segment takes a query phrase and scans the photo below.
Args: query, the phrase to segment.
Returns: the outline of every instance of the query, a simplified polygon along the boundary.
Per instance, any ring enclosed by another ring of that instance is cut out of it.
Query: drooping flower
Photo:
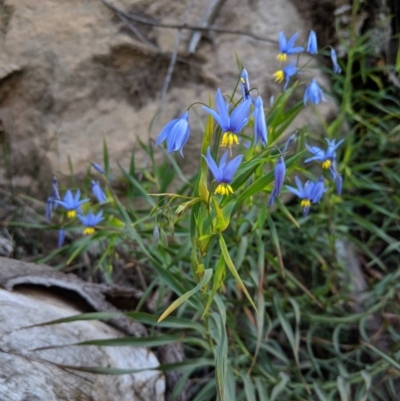
[[[321,176],[318,181],[314,183],[314,186],[312,191],[311,196],[312,203],[319,203],[323,195],[327,190],[324,183],[324,178],[325,177]]]
[[[65,238],[65,230],[66,229],[62,228],[59,230],[58,237],[58,248],[59,248],[63,245]]]
[[[316,105],[320,103],[322,101],[327,101],[324,96],[323,91],[314,78],[313,78],[307,87],[304,94],[304,105],[307,105],[307,102],[311,102],[309,103]]]
[[[94,195],[100,204],[101,204],[107,201],[107,197],[103,190],[102,189],[98,181],[96,181],[92,180],[92,185],[91,187],[93,195]]]
[[[243,68],[240,75],[240,79],[242,95],[243,99],[251,99],[250,89],[250,85],[248,75],[247,70]]]
[[[330,51],[331,58],[333,65],[333,69],[334,73],[339,74],[340,74],[342,70],[338,63],[336,51],[332,48],[331,49],[331,53]]]
[[[46,219],[50,221],[51,219],[53,208],[54,202],[54,198],[51,196],[47,198],[46,203],[46,210],[45,215],[46,213]]]
[[[274,175],[275,183],[274,188],[271,194],[268,204],[268,206],[271,206],[274,202],[275,198],[280,194],[282,188],[286,173],[286,166],[283,157],[281,156],[276,164],[274,171]]]
[[[257,145],[260,141],[265,148],[268,142],[268,134],[267,127],[264,110],[263,103],[261,96],[258,96],[254,101],[254,144]]]
[[[304,47],[293,47],[299,33],[295,33],[288,41],[286,38],[283,32],[279,32],[279,53],[277,57],[278,60],[283,62],[287,60],[287,55],[295,54],[304,51]]]
[[[317,39],[315,31],[311,30],[308,38],[307,51],[309,53],[313,55],[318,53],[318,50]]]
[[[284,90],[287,90],[286,89],[291,77],[296,74],[299,70],[296,66],[295,68],[296,61],[294,61],[281,70],[276,71],[273,75],[275,79],[276,82],[280,83],[284,81],[285,80]]]
[[[214,178],[218,185],[215,190],[214,194],[228,195],[234,193],[233,188],[228,184],[230,184],[242,160],[243,155],[239,155],[237,156],[227,163],[228,151],[224,153],[220,160],[219,167],[211,156],[210,148],[208,148],[206,156],[202,155],[205,159],[210,170],[214,177]]]
[[[300,204],[303,209],[303,217],[306,217],[308,215],[312,200],[313,191],[315,184],[311,181],[307,181],[304,186],[304,188],[299,178],[296,175],[295,179],[297,187],[297,189],[293,187],[289,186],[286,186],[287,189],[301,199],[301,204]]]
[[[218,88],[216,96],[216,102],[217,112],[209,107],[203,106],[203,109],[208,113],[212,115],[215,120],[221,127],[223,134],[221,144],[223,147],[227,146],[231,148],[233,144],[239,144],[237,134],[242,130],[249,120],[249,112],[252,101],[251,98],[246,99],[234,108],[231,114],[229,115],[230,104],[226,104],[221,92]]]
[[[58,187],[58,182],[57,177],[54,176],[52,180],[52,192],[51,196],[55,199],[60,199],[60,197]]]
[[[185,111],[180,118],[172,120],[164,126],[159,135],[156,141],[156,145],[159,145],[166,140],[167,144],[167,151],[170,153],[177,151],[179,151],[183,158],[183,148],[187,141],[189,137],[190,133],[190,127],[188,123],[188,118],[189,112]]]
[[[87,227],[83,230],[83,234],[87,235],[91,235],[94,234],[95,230],[95,226],[99,224],[103,219],[104,221],[104,217],[102,216],[103,212],[101,211],[94,215],[92,211],[90,211],[86,216],[84,215],[78,215],[78,217],[82,224]]]
[[[61,206],[65,209],[67,210],[67,217],[70,218],[74,218],[79,210],[81,205],[89,201],[89,199],[86,199],[80,200],[80,192],[79,188],[76,192],[75,196],[73,196],[71,191],[67,190],[63,200],[54,200],[54,202]]]
[[[103,167],[98,164],[94,162],[91,162],[91,164],[96,171],[103,175],[106,175],[106,173]]]
[[[330,140],[326,138],[325,139],[328,145],[326,151],[316,146],[312,146],[306,145],[308,151],[315,155],[307,159],[303,162],[308,163],[314,161],[320,162],[323,169],[329,169],[334,179],[336,176],[336,170],[334,167],[334,161],[336,153],[336,149],[340,146],[344,139],[343,139],[336,143],[336,139]]]

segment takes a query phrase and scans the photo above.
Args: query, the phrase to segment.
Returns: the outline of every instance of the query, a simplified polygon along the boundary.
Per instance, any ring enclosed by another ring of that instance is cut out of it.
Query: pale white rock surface
[[[87,400],[106,401],[164,401],[165,379],[160,372],[148,370],[140,373],[118,376],[98,375],[66,369],[62,369],[59,365],[102,367],[115,367],[129,369],[145,369],[157,367],[159,363],[154,354],[145,348],[119,347],[70,346],[35,351],[36,348],[67,344],[88,340],[121,337],[122,333],[104,323],[96,321],[86,321],[66,323],[57,325],[20,329],[24,327],[79,314],[81,311],[62,298],[48,292],[35,288],[10,292],[0,288],[0,401],[58,401],[62,400],[75,401]]]

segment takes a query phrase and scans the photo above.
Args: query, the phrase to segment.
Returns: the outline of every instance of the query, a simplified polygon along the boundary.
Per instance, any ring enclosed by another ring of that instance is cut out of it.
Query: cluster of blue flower
[[[227,147],[231,150],[232,146],[239,143],[238,135],[248,123],[249,119],[253,116],[254,136],[254,145],[260,144],[266,148],[268,141],[268,131],[262,98],[259,94],[256,98],[252,98],[248,73],[243,67],[240,76],[242,99],[234,105],[233,109],[230,113],[231,103],[226,103],[220,89],[217,90],[215,103],[216,111],[204,105],[204,110],[212,116],[221,129],[222,134],[221,147]],[[223,154],[218,165],[211,155],[209,147],[204,157],[217,185],[214,194],[219,195],[229,195],[234,193],[231,183],[235,174],[241,163],[243,155],[239,155],[228,162],[228,151]],[[180,118],[172,120],[162,129],[156,141],[157,146],[166,141],[168,152],[179,151],[183,157],[183,148],[190,136],[190,127],[188,121],[189,114],[187,110]],[[306,146],[313,155],[304,162],[319,161],[324,169],[329,169],[336,184],[337,192],[341,194],[342,179],[336,168],[336,150],[342,142],[328,141],[328,146],[326,151],[315,146]],[[302,199],[301,205],[304,209],[304,215],[308,214],[311,203],[318,203],[326,190],[323,177],[315,182],[307,181],[303,187],[298,177],[295,177],[298,189],[288,186],[288,190]],[[286,173],[284,158],[287,148],[294,139],[293,135],[286,144],[283,151],[276,164],[274,173],[275,183],[268,205],[272,205],[282,189]],[[279,52],[277,59],[282,62],[286,61],[288,56],[303,52],[304,48],[299,46],[295,47],[297,32],[288,41],[282,31],[279,35]],[[318,104],[325,99],[322,90],[314,78],[313,78],[307,87],[304,94],[304,103]],[[277,82],[285,81],[284,90],[286,89],[291,77],[300,70],[294,61],[287,66],[273,74]],[[312,30],[309,35],[306,51],[313,56],[318,53],[317,36]],[[331,57],[335,74],[341,72],[335,50],[331,48]]]
[[[84,216],[81,206],[91,200],[89,198],[81,199],[81,193],[79,189],[76,191],[75,196],[69,188],[65,194],[63,199],[60,198],[58,187],[58,182],[55,176],[52,181],[52,194],[47,198],[46,205],[46,218],[50,221],[54,210],[59,206],[65,209],[68,220],[71,220],[77,217],[85,228],[83,232],[86,235],[92,235],[95,231],[95,227],[104,219],[102,210],[95,214],[91,210]],[[91,189],[94,196],[101,205],[107,201],[107,197],[101,187],[99,182],[92,180],[91,185]],[[65,238],[65,228],[61,228],[58,237],[58,246],[61,247]],[[92,163],[93,168],[102,174],[105,174],[104,169],[96,163]]]

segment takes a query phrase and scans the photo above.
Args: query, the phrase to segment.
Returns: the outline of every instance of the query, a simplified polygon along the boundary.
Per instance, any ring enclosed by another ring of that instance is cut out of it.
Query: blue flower
[[[324,179],[322,175],[319,179],[314,185],[311,195],[312,203],[319,203],[323,195],[327,190],[326,186],[325,188]]]
[[[98,164],[94,162],[91,162],[91,164],[95,170],[101,174],[106,175],[106,173],[102,166],[101,166]]]
[[[290,186],[286,186],[287,189],[301,199],[301,206],[303,209],[303,217],[306,217],[308,215],[312,200],[312,198],[314,187],[315,184],[311,181],[307,181],[304,186],[304,188],[299,178],[296,175],[295,179],[297,186],[298,189],[294,188]]]
[[[313,55],[318,53],[318,49],[316,33],[312,30],[311,30],[309,35],[307,47],[307,52]]]
[[[283,150],[283,154],[286,154],[288,147],[292,144],[296,137],[296,132],[290,136],[287,141],[285,145]]]
[[[251,98],[246,99],[241,103],[235,107],[231,114],[229,115],[230,104],[226,104],[221,92],[218,88],[216,96],[216,105],[218,113],[209,107],[203,106],[203,109],[208,113],[212,115],[215,120],[221,127],[223,134],[221,145],[222,147],[228,146],[230,149],[234,143],[239,144],[237,133],[239,133],[248,122],[249,118],[248,114],[252,103]]]
[[[240,73],[240,78],[242,94],[243,99],[246,99],[251,98],[250,91],[250,85],[247,71],[243,67],[241,74]]]
[[[271,206],[274,202],[275,198],[280,194],[282,188],[286,173],[286,168],[284,160],[282,156],[281,156],[276,164],[274,172],[275,185],[268,203],[268,206]]]
[[[63,244],[65,239],[65,230],[66,229],[62,228],[59,230],[58,237],[58,245],[59,249]]]
[[[92,192],[100,204],[101,204],[107,201],[107,197],[106,195],[100,186],[99,182],[97,181],[93,181],[92,179]]]
[[[285,90],[288,84],[291,77],[296,74],[299,70],[296,66],[295,68],[296,61],[294,61],[281,70],[276,71],[273,75],[275,77],[275,81],[279,83],[283,82],[285,80],[284,90]]]
[[[326,151],[318,147],[306,145],[308,151],[315,155],[305,160],[304,162],[307,163],[314,161],[320,162],[323,169],[330,169],[331,173],[334,178],[336,177],[336,173],[334,165],[334,161],[336,154],[336,150],[341,144],[345,140],[343,139],[336,143],[336,139],[330,140],[326,138],[325,139],[328,145]]]
[[[279,32],[279,53],[277,57],[278,60],[283,62],[287,60],[287,55],[289,55],[301,52],[305,49],[302,47],[293,47],[298,35],[298,33],[296,33],[287,41],[285,36],[283,32]]]
[[[337,56],[336,52],[332,47],[331,50],[331,58],[333,65],[333,69],[334,73],[339,74],[340,74],[342,70],[339,65],[337,60]]]
[[[67,217],[69,218],[73,218],[77,215],[77,210],[79,210],[81,205],[89,201],[89,199],[86,199],[80,200],[80,191],[79,188],[76,192],[75,196],[73,196],[71,191],[69,190],[68,189],[64,197],[63,201],[55,199],[54,201],[57,205],[58,204],[63,207],[67,210]]]
[[[267,127],[264,110],[263,106],[263,102],[261,96],[258,96],[254,101],[254,138],[255,138],[254,142],[256,146],[260,140],[263,146],[266,146],[268,141],[268,136]]]
[[[314,78],[313,78],[307,87],[304,94],[304,105],[306,105],[308,101],[312,104],[316,105],[320,103],[322,101],[326,101],[322,90]]]
[[[82,232],[86,235],[90,235],[94,234],[95,230],[94,227],[100,223],[104,218],[102,215],[103,212],[101,210],[99,213],[95,214],[91,211],[85,216],[86,215],[78,215],[78,217],[81,222],[84,226],[86,226],[85,230]]]
[[[166,140],[167,142],[167,149],[169,153],[179,151],[183,158],[183,148],[187,141],[189,137],[190,133],[190,127],[188,123],[188,111],[185,111],[179,119],[175,119],[166,124],[160,133],[156,141],[156,145],[159,145]]]
[[[210,148],[208,148],[206,156],[202,155],[205,159],[209,168],[213,174],[214,178],[218,185],[214,192],[214,194],[228,195],[234,192],[230,184],[242,160],[243,155],[239,155],[227,163],[228,151],[224,153],[220,160],[219,167],[211,156]]]

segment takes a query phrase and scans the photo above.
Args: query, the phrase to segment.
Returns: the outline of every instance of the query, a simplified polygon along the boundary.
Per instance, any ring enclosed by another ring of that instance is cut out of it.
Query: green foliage
[[[155,162],[152,146],[141,144],[150,161],[150,168],[138,168],[133,158],[129,170],[121,169],[127,189],[128,199],[121,201],[106,178],[109,199],[104,209],[106,224],[92,237],[79,239],[50,255],[44,261],[62,252],[70,263],[94,244],[98,244],[97,267],[111,274],[112,263],[122,251],[150,269],[148,273],[152,283],[142,299],[143,304],[152,288],[157,288],[172,302],[166,307],[160,300],[153,315],[135,311],[126,314],[151,328],[152,336],[140,339],[126,338],[85,342],[76,345],[121,345],[154,347],[175,342],[183,342],[187,359],[182,363],[160,366],[160,370],[181,370],[193,380],[194,400],[248,401],[335,400],[379,400],[396,399],[394,382],[400,374],[398,321],[399,307],[397,296],[400,286],[399,247],[400,205],[399,180],[400,164],[400,105],[391,88],[383,84],[384,69],[367,67],[368,37],[354,38],[345,65],[346,75],[333,78],[334,94],[340,104],[340,111],[335,120],[325,126],[324,136],[331,138],[347,137],[338,168],[344,178],[343,197],[339,198],[331,187],[318,208],[308,217],[300,217],[298,204],[277,201],[277,210],[266,208],[274,177],[272,168],[281,152],[282,134],[304,106],[300,102],[288,108],[288,100],[298,83],[279,96],[267,114],[270,131],[269,147],[265,149],[250,147],[232,183],[235,195],[224,198],[214,195],[206,162],[199,156],[200,169],[194,178],[185,179],[174,158],[165,153],[165,162],[160,165]],[[311,176],[302,161],[305,156],[304,139],[314,135],[305,128],[298,135],[298,151],[286,159],[289,179],[295,171]],[[366,287],[361,294],[356,292],[349,254],[339,255],[342,244],[351,244],[362,266],[357,280],[365,280]],[[217,155],[221,132],[209,116],[202,144],[202,155],[210,145]],[[79,369],[111,374],[130,373],[121,369],[79,367]],[[106,177],[110,172],[109,154],[104,144],[104,159]],[[110,318],[109,314],[102,315],[91,314],[77,318]],[[170,184],[181,181],[181,187],[169,193]],[[160,238],[153,239],[155,224]],[[378,338],[391,345],[382,348]],[[214,378],[204,381],[211,373]]]

